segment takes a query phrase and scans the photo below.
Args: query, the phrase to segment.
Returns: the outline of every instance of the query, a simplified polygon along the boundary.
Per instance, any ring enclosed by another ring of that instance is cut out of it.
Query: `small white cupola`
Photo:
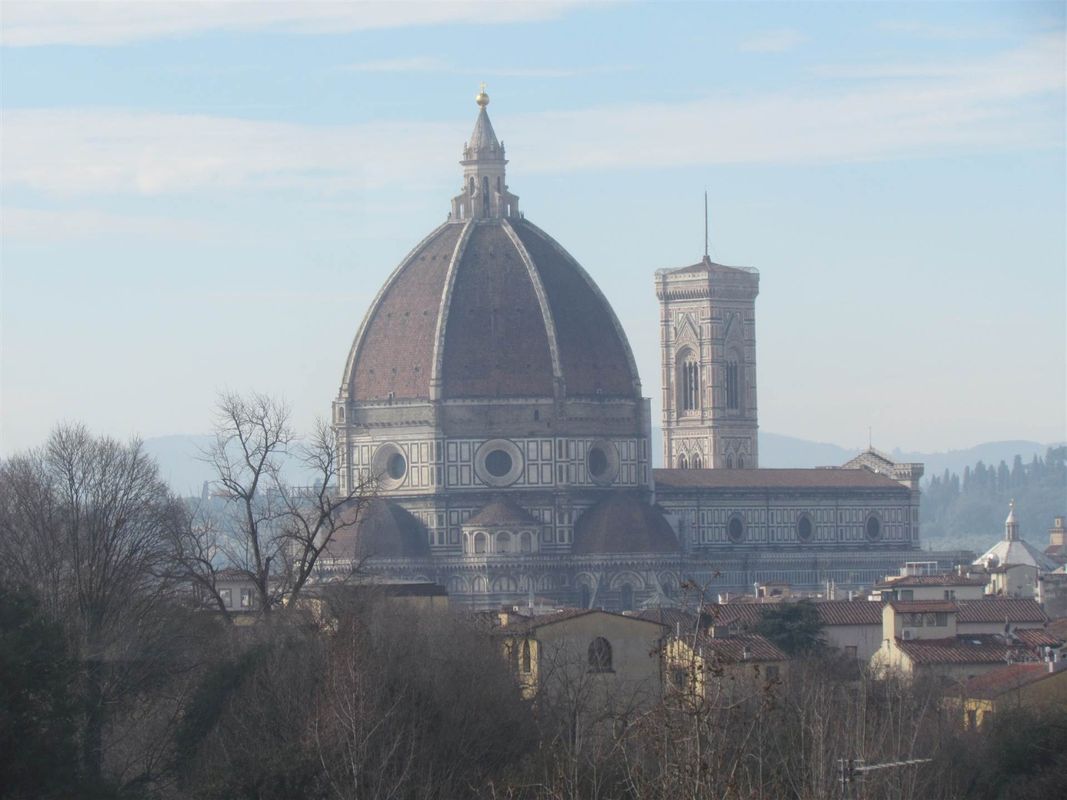
[[[1019,540],[1019,528],[1015,513],[1015,502],[1013,498],[1009,505],[1009,513],[1005,521],[1005,533],[1004,540],[1010,542]]]

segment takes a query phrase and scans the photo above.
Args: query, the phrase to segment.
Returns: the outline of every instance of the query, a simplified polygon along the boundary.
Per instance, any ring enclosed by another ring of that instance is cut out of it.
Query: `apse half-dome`
[[[430,555],[426,528],[417,518],[398,504],[379,498],[375,498],[365,502],[351,504],[340,512],[342,524],[334,534],[328,548],[329,555],[334,558],[357,559],[382,558],[418,558]]]
[[[660,510],[635,493],[622,491],[615,491],[582,514],[575,527],[573,553],[581,555],[671,553],[680,551],[679,542],[670,524]]]
[[[343,381],[348,399],[357,403],[533,397],[641,399],[640,383],[630,347],[614,312],[590,276],[558,243],[518,212],[518,199],[504,183],[504,149],[492,129],[483,103],[478,120],[464,152],[463,192],[453,200],[451,218],[424,238],[396,268],[371,305],[351,347]]]

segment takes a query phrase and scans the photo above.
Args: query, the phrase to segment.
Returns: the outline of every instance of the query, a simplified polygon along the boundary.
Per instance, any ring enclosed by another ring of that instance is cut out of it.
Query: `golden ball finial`
[[[489,97],[485,90],[486,86],[484,82],[480,86],[480,90],[476,97],[476,101],[477,105],[483,108],[489,104]]]

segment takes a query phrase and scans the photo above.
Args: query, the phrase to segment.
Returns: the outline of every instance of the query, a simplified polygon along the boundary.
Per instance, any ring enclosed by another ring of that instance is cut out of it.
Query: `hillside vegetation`
[[[1010,501],[1014,499],[1022,537],[1042,550],[1047,544],[1047,531],[1056,515],[1067,515],[1067,446],[1049,447],[1043,458],[1036,455],[1027,463],[1017,454],[1010,465],[1004,459],[994,466],[979,461],[972,467],[965,468],[961,476],[947,469],[939,475],[934,475],[924,489],[921,507],[922,534],[924,543],[939,548],[960,547],[982,552],[1003,535],[1003,527]]]

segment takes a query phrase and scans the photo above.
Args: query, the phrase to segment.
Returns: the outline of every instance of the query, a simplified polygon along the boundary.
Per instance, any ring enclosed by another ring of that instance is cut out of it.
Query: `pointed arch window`
[[[740,408],[739,366],[737,359],[733,358],[726,363],[725,385],[726,391],[726,404],[728,409],[732,410],[736,410]]]
[[[689,462],[687,457],[684,453],[679,457],[678,466],[681,469],[689,469]]]
[[[490,197],[489,180],[488,176],[482,176],[482,198],[483,212],[488,215],[490,211]]]
[[[520,668],[523,673],[528,673],[532,672],[532,657],[530,644],[529,640],[523,640],[520,659]]]
[[[700,368],[692,352],[687,351],[680,357],[678,372],[678,384],[679,390],[678,404],[682,412],[692,412],[698,410],[700,405]]]
[[[692,469],[702,469],[702,460],[700,454],[694,454],[692,461]]]

